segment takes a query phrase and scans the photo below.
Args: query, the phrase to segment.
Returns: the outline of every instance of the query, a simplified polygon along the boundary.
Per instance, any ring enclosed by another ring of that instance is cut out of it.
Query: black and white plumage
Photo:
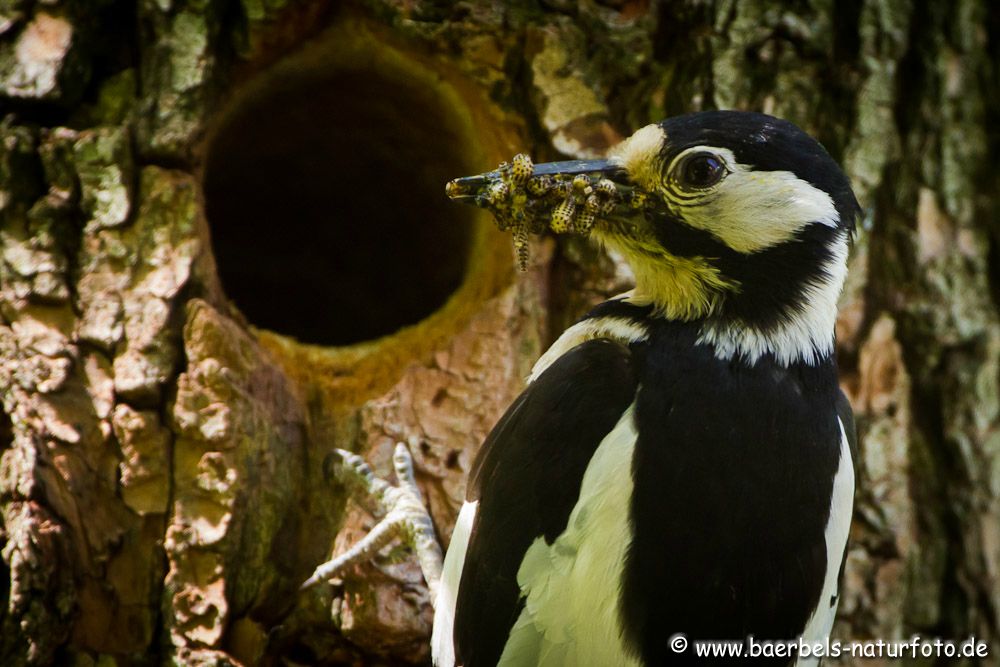
[[[859,209],[846,177],[818,143],[790,123],[757,113],[708,112],[679,117],[640,130],[615,151],[616,174],[657,202],[632,218],[599,219],[594,234],[625,257],[637,275],[634,291],[599,306],[561,336],[537,364],[525,390],[495,427],[476,459],[446,561],[436,608],[434,654],[436,665],[681,665],[695,658],[671,651],[667,639],[679,631],[694,639],[825,639],[833,623],[853,503],[853,418],[837,383],[834,343],[835,304],[845,277],[848,242]]]

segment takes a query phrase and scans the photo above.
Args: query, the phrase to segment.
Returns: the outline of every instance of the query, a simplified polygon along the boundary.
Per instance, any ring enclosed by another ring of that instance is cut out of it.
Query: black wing
[[[543,536],[550,545],[564,530],[578,497],[584,472],[597,447],[635,398],[637,381],[630,349],[610,340],[592,340],[579,345],[558,359],[519,396],[485,441],[470,472],[467,500],[480,502],[469,541],[458,594],[454,632],[457,664],[472,667],[497,665],[508,635],[522,607],[516,576],[525,553],[536,537]]]
[[[842,424],[847,437],[855,469],[857,471],[859,454],[858,447],[856,427],[852,409],[849,400],[843,392],[839,390],[837,398],[836,410]]]

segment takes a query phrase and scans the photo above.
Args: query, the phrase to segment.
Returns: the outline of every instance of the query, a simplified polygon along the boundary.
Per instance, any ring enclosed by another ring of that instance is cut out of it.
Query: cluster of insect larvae
[[[631,201],[632,191],[626,192],[612,181],[597,174],[578,173],[566,174],[554,169],[549,173],[537,172],[530,157],[525,154],[518,154],[509,162],[502,163],[496,170],[480,175],[456,179],[448,183],[445,193],[453,199],[466,201],[491,211],[500,230],[511,231],[518,265],[522,271],[526,270],[529,258],[528,236],[550,230],[556,233],[577,233],[585,235],[590,232],[599,216],[610,214],[617,206]],[[548,163],[554,166],[566,163]]]

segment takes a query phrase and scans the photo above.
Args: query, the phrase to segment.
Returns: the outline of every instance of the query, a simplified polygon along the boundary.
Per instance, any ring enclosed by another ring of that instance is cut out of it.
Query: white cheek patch
[[[611,149],[609,159],[625,169],[633,181],[641,187],[651,192],[659,187],[661,178],[660,169],[660,153],[664,145],[666,138],[664,130],[657,125],[649,125],[640,129],[628,138]]]
[[[750,167],[738,163],[732,152],[727,149],[705,146],[690,150],[713,152],[724,159],[730,172],[713,191],[697,199],[677,200],[668,189],[664,194],[668,202],[675,206],[688,224],[711,232],[733,249],[745,253],[753,253],[789,240],[801,229],[813,222],[837,228],[839,215],[829,194],[787,171],[753,171]]]

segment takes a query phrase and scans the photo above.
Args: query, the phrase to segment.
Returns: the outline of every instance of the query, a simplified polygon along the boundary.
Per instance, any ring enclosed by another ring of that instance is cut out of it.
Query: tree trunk
[[[380,474],[389,474],[394,443],[408,443],[440,536],[447,543],[474,453],[546,344],[590,305],[628,287],[628,269],[579,239],[537,240],[528,272],[515,273],[509,243],[486,216],[444,201],[446,179],[489,169],[519,151],[540,159],[599,155],[624,135],[661,117],[707,108],[757,109],[791,119],[819,137],[849,172],[866,214],[855,244],[838,327],[842,380],[857,413],[861,440],[858,499],[837,638],[981,637],[1000,650],[1000,290],[1000,176],[1000,6],[985,0],[854,0],[843,2],[585,0],[507,3],[382,0],[271,2],[0,0],[0,449],[0,510],[3,522],[0,657],[2,664],[426,664],[432,613],[414,559],[391,553],[337,581],[300,594],[297,588],[315,566],[362,535],[374,518],[332,475],[329,455],[335,447],[361,452]]]

